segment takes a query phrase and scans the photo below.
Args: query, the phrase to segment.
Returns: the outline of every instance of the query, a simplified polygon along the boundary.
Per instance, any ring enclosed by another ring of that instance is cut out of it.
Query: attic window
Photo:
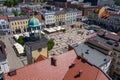
[[[75,75],[74,78],[79,78],[81,76],[82,72],[83,71],[79,71],[78,74]]]
[[[38,48],[38,52],[41,52],[42,48]]]

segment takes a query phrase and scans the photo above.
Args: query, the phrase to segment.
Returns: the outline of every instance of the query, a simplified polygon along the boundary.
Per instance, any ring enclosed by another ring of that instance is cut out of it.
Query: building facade
[[[77,12],[73,10],[70,10],[66,11],[66,23],[70,24],[69,23],[71,24],[76,22],[77,20],[76,16],[77,18]]]
[[[24,32],[27,31],[28,25],[28,19],[30,19],[26,16],[20,16],[16,17],[10,17],[9,20],[11,31],[14,33],[20,32]]]
[[[0,75],[1,73],[5,73],[9,72],[8,59],[7,61],[5,49],[5,45],[1,40],[0,42],[0,57],[1,55],[0,60]]]
[[[6,16],[0,16],[0,30],[4,31],[9,33],[10,31],[9,22],[8,21],[8,17]]]
[[[50,27],[50,25],[55,25],[55,16],[54,18],[55,12],[50,12],[46,11],[44,12],[43,13],[44,20],[46,27]]]
[[[55,23],[56,25],[60,25],[65,24],[65,18],[66,20],[65,15],[65,11],[56,11],[55,14]]]

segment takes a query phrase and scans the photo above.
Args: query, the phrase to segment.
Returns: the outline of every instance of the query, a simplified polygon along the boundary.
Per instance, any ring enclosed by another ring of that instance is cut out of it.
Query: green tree
[[[18,16],[18,12],[15,10],[13,10],[12,13],[16,16]]]
[[[12,0],[14,1],[14,5],[17,5],[19,2],[19,0]]]
[[[23,16],[27,14],[24,12],[22,12],[18,15],[22,15]]]
[[[6,0],[4,4],[5,5],[9,7],[12,7],[18,4],[19,2],[19,0]]]
[[[49,40],[48,43],[48,51],[49,51],[53,48],[55,43],[54,44],[54,40]]]
[[[19,38],[17,42],[22,45],[24,45],[25,41],[24,42],[24,37],[23,36],[19,36]]]
[[[14,0],[8,0],[3,4],[9,7],[13,7],[14,3]]]
[[[115,4],[119,6],[120,6],[120,0],[115,0]]]

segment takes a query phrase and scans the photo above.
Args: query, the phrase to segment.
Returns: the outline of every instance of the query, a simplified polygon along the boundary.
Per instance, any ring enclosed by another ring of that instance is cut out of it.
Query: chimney
[[[51,57],[51,65],[53,66],[57,66],[56,63],[56,59],[53,57]]]
[[[69,69],[74,67],[76,65],[74,63],[70,65],[69,68]]]
[[[9,76],[12,76],[16,75],[16,70],[9,72],[8,73]]]

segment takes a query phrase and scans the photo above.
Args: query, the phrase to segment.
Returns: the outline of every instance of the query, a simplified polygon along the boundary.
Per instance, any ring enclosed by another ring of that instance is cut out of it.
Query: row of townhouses
[[[72,24],[77,21],[80,21],[82,17],[82,11],[75,10],[71,9],[73,10],[69,9],[71,10],[68,10],[64,11],[66,10],[54,11],[50,11],[44,10],[40,12],[42,13],[38,13],[36,16],[42,24],[42,26],[47,27],[53,27],[58,25],[71,24]],[[12,31],[14,33],[18,32],[22,32],[27,31],[28,26],[28,22],[29,18],[33,15],[27,16],[13,16],[15,17],[3,16],[4,15],[0,16],[0,29],[1,29],[8,32]]]

